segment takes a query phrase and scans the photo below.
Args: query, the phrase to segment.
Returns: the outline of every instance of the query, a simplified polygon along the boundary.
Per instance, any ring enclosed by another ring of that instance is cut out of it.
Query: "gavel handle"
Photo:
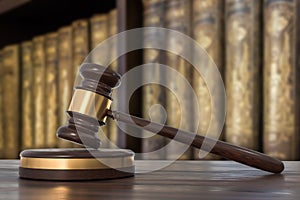
[[[177,129],[169,126],[165,126],[157,123],[151,122],[147,120],[116,111],[109,110],[107,113],[107,116],[119,121],[137,126],[149,131],[156,133],[160,135],[192,146],[197,148],[201,148],[205,151],[209,151],[211,149],[205,149],[209,146],[213,146],[210,152],[211,153],[218,155],[224,158],[238,162],[255,168],[274,173],[281,173],[284,169],[284,164],[279,160],[259,152],[238,146],[225,142],[206,137],[193,133]],[[201,147],[204,140],[205,139],[208,145],[204,145]]]

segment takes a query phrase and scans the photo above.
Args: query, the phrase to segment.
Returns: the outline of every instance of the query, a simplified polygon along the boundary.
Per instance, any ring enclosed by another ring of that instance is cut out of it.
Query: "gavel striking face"
[[[105,125],[105,121],[107,117],[121,121],[125,123],[129,123],[160,135],[192,146],[200,149],[204,140],[209,143],[214,144],[214,146],[210,152],[225,158],[231,160],[266,171],[274,173],[279,173],[283,171],[284,167],[283,163],[279,160],[258,152],[221,141],[217,141],[203,136],[177,129],[172,127],[159,124],[140,118],[116,111],[111,111],[110,106],[112,101],[111,94],[113,88],[117,87],[120,83],[120,75],[111,70],[96,64],[83,64],[80,69],[80,74],[83,79],[80,85],[76,87],[68,111],[69,118],[67,126],[60,127],[57,132],[58,137],[80,144],[97,149],[100,147],[100,140],[98,136],[98,131],[101,125]],[[179,137],[175,135],[179,133]],[[203,146],[203,150],[207,150]]]

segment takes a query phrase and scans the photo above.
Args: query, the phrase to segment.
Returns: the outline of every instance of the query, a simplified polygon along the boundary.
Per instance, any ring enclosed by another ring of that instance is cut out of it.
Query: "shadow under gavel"
[[[97,149],[100,147],[100,140],[98,134],[100,126],[105,125],[105,121],[107,117],[126,123],[132,124],[165,137],[190,145],[197,148],[201,148],[205,151],[209,151],[208,147],[213,146],[210,152],[224,158],[238,162],[255,168],[274,173],[279,173],[284,170],[284,166],[282,162],[277,159],[256,151],[241,147],[228,143],[181,130],[168,126],[166,126],[120,112],[110,110],[112,100],[111,95],[112,89],[120,85],[120,75],[111,70],[96,64],[83,64],[80,69],[80,74],[83,79],[80,85],[75,87],[75,89],[71,103],[67,112],[69,116],[68,124],[59,128],[57,132],[57,137],[90,147]],[[207,145],[202,145],[205,139]]]

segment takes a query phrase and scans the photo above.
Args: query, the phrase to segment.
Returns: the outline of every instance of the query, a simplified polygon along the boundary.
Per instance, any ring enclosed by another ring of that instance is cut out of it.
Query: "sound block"
[[[19,175],[21,178],[41,180],[57,180],[61,181],[90,180],[111,179],[129,177],[133,176],[135,168],[134,165],[134,154],[131,150],[117,149],[102,149],[98,150],[92,149],[81,149],[71,148],[69,149],[31,149],[22,151],[20,155],[20,160]]]

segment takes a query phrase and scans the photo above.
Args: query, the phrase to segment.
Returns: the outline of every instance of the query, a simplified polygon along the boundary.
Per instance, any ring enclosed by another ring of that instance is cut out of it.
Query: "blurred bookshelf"
[[[64,33],[70,46],[62,45],[67,56],[71,56],[70,65],[77,67],[83,59],[99,40],[92,43],[93,32],[91,27],[105,18],[109,25],[106,29],[111,29],[111,23],[116,25],[115,31],[105,30],[107,36],[139,27],[160,27],[175,30],[185,34],[194,39],[208,54],[217,66],[225,85],[227,106],[225,123],[222,134],[218,139],[263,152],[283,160],[298,160],[300,155],[299,128],[300,105],[299,107],[300,89],[299,79],[300,75],[300,61],[297,57],[300,45],[299,28],[300,13],[298,0],[147,0],[92,0],[86,1],[56,0],[0,0],[0,68],[1,82],[15,76],[15,80],[11,82],[18,91],[22,86],[21,77],[31,70],[16,69],[22,56],[22,63],[27,62],[25,52],[29,52],[29,57],[44,62],[39,51],[41,41],[45,40],[51,50],[50,38],[59,37]],[[218,119],[218,115],[211,115],[211,98],[203,77],[192,69],[190,64],[179,55],[156,49],[149,50],[144,49],[126,53],[118,58],[113,68],[122,75],[133,68],[142,64],[148,63],[169,65],[183,75],[191,85],[199,101],[199,105],[193,104],[185,88],[176,81],[176,77],[166,77],[169,75],[155,72],[137,77],[138,81],[148,78],[156,80],[164,76],[165,80],[171,84],[185,102],[184,109],[188,110],[189,117],[181,119],[181,109],[174,97],[167,89],[149,84],[136,90],[130,98],[129,112],[133,115],[149,119],[148,111],[152,105],[159,104],[163,106],[168,117],[163,123],[176,127],[181,123],[190,131],[205,135],[212,119]],[[169,145],[170,141],[157,135],[142,139],[131,136],[116,128],[113,122],[108,122],[107,130],[118,147],[131,149],[135,152],[151,152],[167,146],[164,151],[156,154],[151,158],[160,159],[172,159],[172,154],[179,149],[181,144]],[[9,145],[12,150],[15,146],[18,151],[26,147],[21,145],[27,139],[18,135],[23,125],[22,119],[16,118],[15,124],[10,124],[6,129],[14,133],[10,134],[0,129],[0,158],[15,158],[17,154],[7,156],[3,155],[7,138],[18,143]],[[16,102],[0,98],[0,126],[6,126],[7,119],[22,115],[21,106],[16,108],[10,105],[15,115],[7,114],[3,110],[10,111],[2,104]],[[129,38],[119,43],[112,54],[126,47],[132,41],[139,43],[152,43],[158,35],[154,32],[141,38]],[[124,90],[119,91],[115,103],[118,110],[125,111],[128,106],[125,101],[129,95],[126,89],[127,83],[122,83]],[[190,48],[185,46],[185,42],[166,37],[163,42],[165,44],[184,51]],[[199,159],[199,151],[189,148],[181,159]],[[57,62],[61,69],[67,64],[57,58],[47,60],[47,65],[52,66]],[[9,93],[11,89],[5,84],[0,84],[0,97],[3,92]],[[136,135],[148,134],[143,130],[130,129]],[[200,119],[199,127],[192,127],[195,118]],[[206,73],[209,73],[209,63],[204,62]],[[197,106],[201,112],[197,114],[193,106]],[[155,118],[160,119],[159,112],[155,112]],[[5,65],[12,65],[11,70],[7,70]],[[66,144],[58,144],[52,147],[62,147]],[[27,67],[32,65],[33,60],[29,60]],[[100,32],[106,28],[94,28]],[[219,159],[209,155],[207,159]],[[72,38],[67,37],[71,29]],[[223,124],[216,124],[215,129]],[[6,78],[1,75],[4,70]],[[49,57],[53,52],[48,50]],[[18,96],[25,92],[19,91]],[[63,82],[63,78],[58,82]]]
[[[21,58],[21,43],[30,41],[38,36],[47,37],[47,34],[56,32],[61,29],[68,26],[73,25],[75,21],[85,20],[89,20],[96,15],[105,15],[116,10],[117,32],[121,32],[132,28],[141,27],[143,22],[142,1],[138,0],[129,1],[123,0],[91,0],[87,1],[57,0],[47,0],[43,1],[35,0],[0,0],[0,28],[1,30],[0,49],[5,49],[6,46],[10,46],[14,44],[20,45],[19,48],[20,52],[17,56]],[[121,56],[117,61],[117,71],[122,75],[131,68],[142,63],[142,52],[138,51]],[[140,152],[140,140],[127,135],[118,129],[116,144],[121,148],[130,148],[136,152]],[[19,152],[22,148],[22,140],[27,140],[21,135],[22,122],[21,117],[14,122],[17,122],[15,128],[19,133],[14,134],[20,134],[13,139],[11,137],[10,140],[19,140],[14,142],[14,148]],[[130,109],[130,113],[141,116],[140,106],[138,102],[141,94],[137,93],[132,99],[134,106]],[[124,92],[118,95],[118,107],[125,106],[122,100],[122,95],[128,95]],[[3,136],[0,143],[7,143],[8,138],[8,134],[2,131]],[[4,158],[17,158],[17,153],[6,156],[1,153],[0,156]],[[88,35],[92,34],[90,27],[92,22],[88,23]],[[91,51],[91,41],[90,37],[87,42]],[[0,151],[5,151],[5,147],[0,147]],[[3,123],[5,123],[5,116],[2,115]],[[125,47],[126,43],[122,43],[122,47]],[[20,112],[17,114],[21,115],[24,114]],[[36,146],[39,147],[47,147],[45,146]],[[21,96],[21,92],[17,93]],[[53,135],[57,134],[54,131]],[[12,144],[6,146],[13,146]],[[33,146],[30,148],[37,148]],[[56,145],[51,147],[58,147]]]

